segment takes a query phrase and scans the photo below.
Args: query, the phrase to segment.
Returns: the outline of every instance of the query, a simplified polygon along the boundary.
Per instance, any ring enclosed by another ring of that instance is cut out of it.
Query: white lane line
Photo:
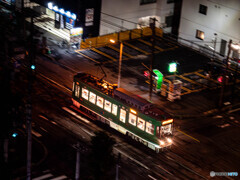
[[[73,91],[69,89],[64,86],[49,78],[40,73],[39,74],[39,75],[53,83],[66,90],[70,92],[71,94],[72,92]]]
[[[161,166],[159,165],[157,165],[158,167],[166,172],[171,175],[173,175],[173,174]]]
[[[116,150],[125,156],[138,164],[148,170],[150,169],[142,163],[138,161],[132,157],[128,155],[122,151],[117,148],[115,148]]]
[[[67,176],[63,175],[61,176],[59,176],[55,178],[50,179],[52,180],[62,180],[67,178]]]
[[[46,132],[49,132],[47,130],[42,127],[39,128]]]
[[[49,120],[49,119],[42,115],[40,115],[38,116],[50,122],[55,125],[56,125],[58,124],[54,121]]]
[[[90,132],[83,128],[80,129],[82,130],[86,133],[91,136],[94,136],[94,134]],[[83,138],[85,138],[84,135]]]
[[[34,180],[41,180],[54,176],[50,173],[44,175],[31,179]]]
[[[157,178],[155,178],[150,175],[148,175],[148,177],[154,180],[157,180]]]
[[[66,111],[79,119],[87,123],[90,123],[88,120],[80,116],[76,113],[66,107],[62,107],[62,109]]]
[[[230,113],[235,112],[240,110],[240,108],[236,108],[238,109],[234,109],[227,112]]]
[[[36,137],[40,137],[43,136],[39,133],[33,130],[32,129],[32,134],[36,136]]]

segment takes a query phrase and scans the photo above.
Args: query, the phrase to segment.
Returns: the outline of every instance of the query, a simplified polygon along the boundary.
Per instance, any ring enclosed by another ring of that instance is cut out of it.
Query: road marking
[[[154,180],[157,180],[157,178],[155,178],[150,175],[148,175],[148,177]]]
[[[54,176],[50,173],[44,175],[31,179],[34,180],[41,180]]]
[[[59,180],[66,179],[68,177],[64,175],[60,176],[59,176],[55,178],[50,179],[52,180]]]
[[[39,128],[46,132],[49,132],[47,130],[42,127]]]
[[[58,124],[54,121],[49,120],[49,119],[42,115],[40,115],[38,116],[46,120],[51,122],[52,124],[56,125]]]
[[[173,175],[173,174],[161,166],[159,165],[157,165],[157,166],[166,172],[171,175]]]
[[[47,77],[40,73],[38,73],[39,75],[48,80],[54,84],[55,84],[64,89],[70,92],[71,92],[73,91],[69,89],[60,84],[53,80]]]
[[[40,137],[43,136],[39,133],[33,130],[32,129],[32,134],[36,136],[36,137]]]
[[[177,129],[177,131],[178,131],[183,134],[198,142],[200,143],[201,142],[197,139],[181,131]]]
[[[138,161],[132,157],[128,155],[122,151],[115,147],[116,150],[123,155],[135,162],[146,169],[149,170],[149,168],[142,163]]]
[[[100,63],[99,62],[88,56],[82,53],[77,50],[75,52],[91,60],[96,63]]]
[[[235,112],[240,110],[240,108],[236,108],[238,109],[230,110],[227,112],[230,113]]]
[[[76,113],[66,107],[62,107],[62,109],[66,111],[79,119],[87,123],[90,123],[88,120],[80,116]]]

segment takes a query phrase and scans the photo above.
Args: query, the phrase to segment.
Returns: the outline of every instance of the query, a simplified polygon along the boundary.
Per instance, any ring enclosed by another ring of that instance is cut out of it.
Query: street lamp
[[[123,44],[121,40],[120,42],[120,48],[119,57],[119,61],[118,76],[118,88],[120,88],[121,73],[122,58],[123,48]],[[112,39],[108,40],[112,43],[115,43],[116,41]]]

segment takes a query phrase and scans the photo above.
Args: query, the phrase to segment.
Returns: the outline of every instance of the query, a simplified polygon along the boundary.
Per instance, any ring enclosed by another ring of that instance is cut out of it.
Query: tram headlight
[[[166,143],[164,141],[160,141],[160,145],[164,145]]]
[[[170,143],[172,143],[172,139],[171,138],[167,138],[167,141]]]

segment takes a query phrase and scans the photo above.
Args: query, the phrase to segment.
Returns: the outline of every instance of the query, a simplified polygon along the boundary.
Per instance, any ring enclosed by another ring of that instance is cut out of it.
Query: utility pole
[[[152,68],[153,70],[153,66],[154,56],[155,58],[154,54],[155,40],[155,26],[156,18],[152,18],[148,19],[150,20],[150,27],[152,31],[152,35],[151,39],[152,43],[152,54],[150,62],[150,82],[149,97],[149,101],[152,101],[152,97],[153,81],[152,77],[153,75]]]
[[[31,132],[32,126],[32,86],[34,78],[34,73],[32,68],[30,67],[34,64],[34,60],[33,39],[33,17],[31,14],[31,26],[30,33],[31,31],[30,38],[30,44],[28,47],[29,53],[28,51],[29,57],[28,76],[29,80],[28,85],[28,95],[26,109],[26,118],[27,136],[27,180],[31,180],[31,168],[32,150],[32,136]]]
[[[76,165],[75,176],[75,180],[79,180],[80,178],[80,144],[78,140],[77,144],[76,149],[77,154],[76,152]]]
[[[119,152],[118,155],[116,167],[116,175],[115,180],[118,180],[119,178],[119,164],[121,159],[121,155]]]
[[[229,60],[229,58],[231,51],[231,47],[232,41],[231,39],[229,40],[228,49],[227,57],[226,61],[225,68],[224,72],[222,85],[220,95],[219,104],[219,108],[223,107],[222,106],[224,94],[224,90],[226,85],[226,80],[227,72],[229,68],[229,62],[228,64]]]

